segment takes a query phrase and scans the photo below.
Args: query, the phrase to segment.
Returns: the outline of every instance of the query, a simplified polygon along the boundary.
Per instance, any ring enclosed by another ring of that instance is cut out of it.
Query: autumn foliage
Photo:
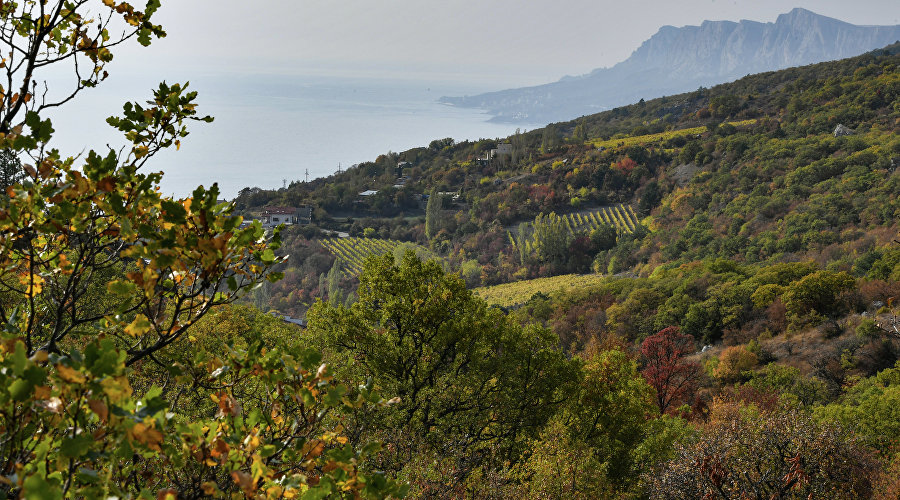
[[[694,339],[690,336],[681,332],[677,326],[670,326],[647,338],[641,343],[641,354],[646,363],[642,372],[647,381],[656,391],[656,401],[662,413],[673,410],[678,402],[684,402],[692,393],[696,387],[700,372],[700,365],[696,362],[687,360],[686,356],[694,352]]]

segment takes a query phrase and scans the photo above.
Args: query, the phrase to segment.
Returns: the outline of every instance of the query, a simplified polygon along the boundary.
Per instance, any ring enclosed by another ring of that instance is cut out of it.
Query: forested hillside
[[[414,494],[485,494],[486,489],[508,495],[684,498],[752,491],[764,497],[894,498],[898,487],[900,421],[891,410],[899,403],[900,337],[895,300],[900,294],[900,243],[896,243],[900,185],[900,45],[856,58],[746,77],[734,83],[636,104],[498,140],[457,143],[446,139],[354,167],[339,175],[274,191],[244,190],[235,203],[248,214],[268,204],[312,204],[314,226],[288,229],[286,279],[256,294],[257,304],[299,314],[318,297],[327,300],[313,307],[310,332],[357,380],[375,376],[408,402],[400,418],[422,441],[378,433],[397,454],[381,464],[411,482]],[[317,234],[319,227],[374,239],[406,240],[440,258],[425,272],[414,258],[397,255],[370,262],[355,295],[358,277],[347,271],[329,285],[342,261]],[[506,311],[516,330],[469,341],[428,325],[437,316],[438,324],[480,330],[456,315],[467,307],[429,301],[463,294],[463,283]],[[554,379],[560,407],[543,421],[548,389],[529,388],[537,398],[518,407],[500,390],[483,394],[488,373],[524,386]],[[508,353],[509,361],[480,365],[474,379],[454,379],[451,373],[477,357],[477,348]],[[531,412],[541,423],[484,416],[471,404],[480,397],[506,416]],[[397,366],[395,355],[420,344],[433,353]],[[507,362],[538,369],[542,375],[508,371]],[[460,275],[460,281],[433,281],[441,269]],[[419,380],[411,369],[450,378]],[[452,352],[449,365],[436,361],[439,352]],[[564,368],[560,353],[579,368]],[[509,339],[517,348],[489,343]],[[490,156],[502,143],[508,154]],[[362,429],[373,424],[360,414]]]
[[[896,135],[898,80],[896,46],[856,58],[746,77],[734,83],[637,104],[497,140],[455,143],[451,139],[435,140],[429,146],[380,156],[376,161],[355,166],[341,174],[273,191],[245,188],[234,204],[248,216],[268,205],[314,206],[314,225],[287,231],[290,258],[284,282],[266,290],[258,302],[298,316],[317,297],[327,296],[319,280],[334,266],[335,255],[320,245],[316,226],[360,236],[414,242],[445,258],[449,268],[461,270],[470,287],[576,272],[650,274],[655,268],[711,258],[727,258],[743,263],[809,260],[862,276],[894,236],[897,204],[895,169],[900,161],[900,142]],[[423,195],[449,193],[435,202],[428,216]],[[508,143],[510,153],[483,160],[500,143]],[[837,138],[832,133],[839,123],[854,132]],[[343,288],[353,288],[353,276],[345,272]],[[515,244],[523,233],[532,246]],[[358,196],[365,190],[378,191],[373,196]]]

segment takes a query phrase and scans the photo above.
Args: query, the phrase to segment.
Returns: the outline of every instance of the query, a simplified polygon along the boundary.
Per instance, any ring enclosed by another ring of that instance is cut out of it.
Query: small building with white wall
[[[260,221],[264,227],[273,227],[282,224],[290,225],[299,224],[311,224],[312,212],[312,207],[307,206],[299,207],[272,206],[265,207],[260,217]]]

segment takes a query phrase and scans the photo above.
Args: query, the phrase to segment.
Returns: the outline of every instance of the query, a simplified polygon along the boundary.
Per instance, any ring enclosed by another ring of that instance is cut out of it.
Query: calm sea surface
[[[310,179],[333,174],[337,168],[375,159],[379,154],[427,145],[432,140],[449,136],[457,140],[505,137],[514,132],[516,126],[487,123],[488,116],[477,111],[458,109],[435,103],[443,95],[466,95],[492,90],[484,86],[403,80],[368,80],[340,78],[256,75],[238,77],[210,76],[192,80],[191,88],[200,92],[198,112],[215,116],[213,124],[192,123],[180,151],[167,151],[152,160],[147,167],[165,172],[162,187],[165,192],[180,196],[188,195],[197,185],[218,182],[224,196],[231,199],[242,187],[276,188],[295,180],[303,180],[308,169]],[[52,117],[56,131],[56,145],[64,154],[76,154],[88,147],[105,151],[106,145],[120,148],[124,141],[104,122],[104,117],[117,113],[125,100],[145,101],[151,84],[144,80],[120,76],[116,82],[107,82],[64,107]]]

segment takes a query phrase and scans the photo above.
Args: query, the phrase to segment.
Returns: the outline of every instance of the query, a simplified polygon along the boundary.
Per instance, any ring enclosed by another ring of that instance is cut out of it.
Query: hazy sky
[[[141,51],[140,62],[146,69],[204,71],[320,74],[393,77],[399,74],[512,85],[534,84],[555,80],[566,74],[581,74],[622,61],[663,25],[683,26],[708,20],[754,20],[773,23],[777,15],[798,6],[856,24],[900,24],[900,3],[896,0],[811,0],[788,2],[781,0],[516,0],[165,0],[158,16],[170,36],[150,49]]]

